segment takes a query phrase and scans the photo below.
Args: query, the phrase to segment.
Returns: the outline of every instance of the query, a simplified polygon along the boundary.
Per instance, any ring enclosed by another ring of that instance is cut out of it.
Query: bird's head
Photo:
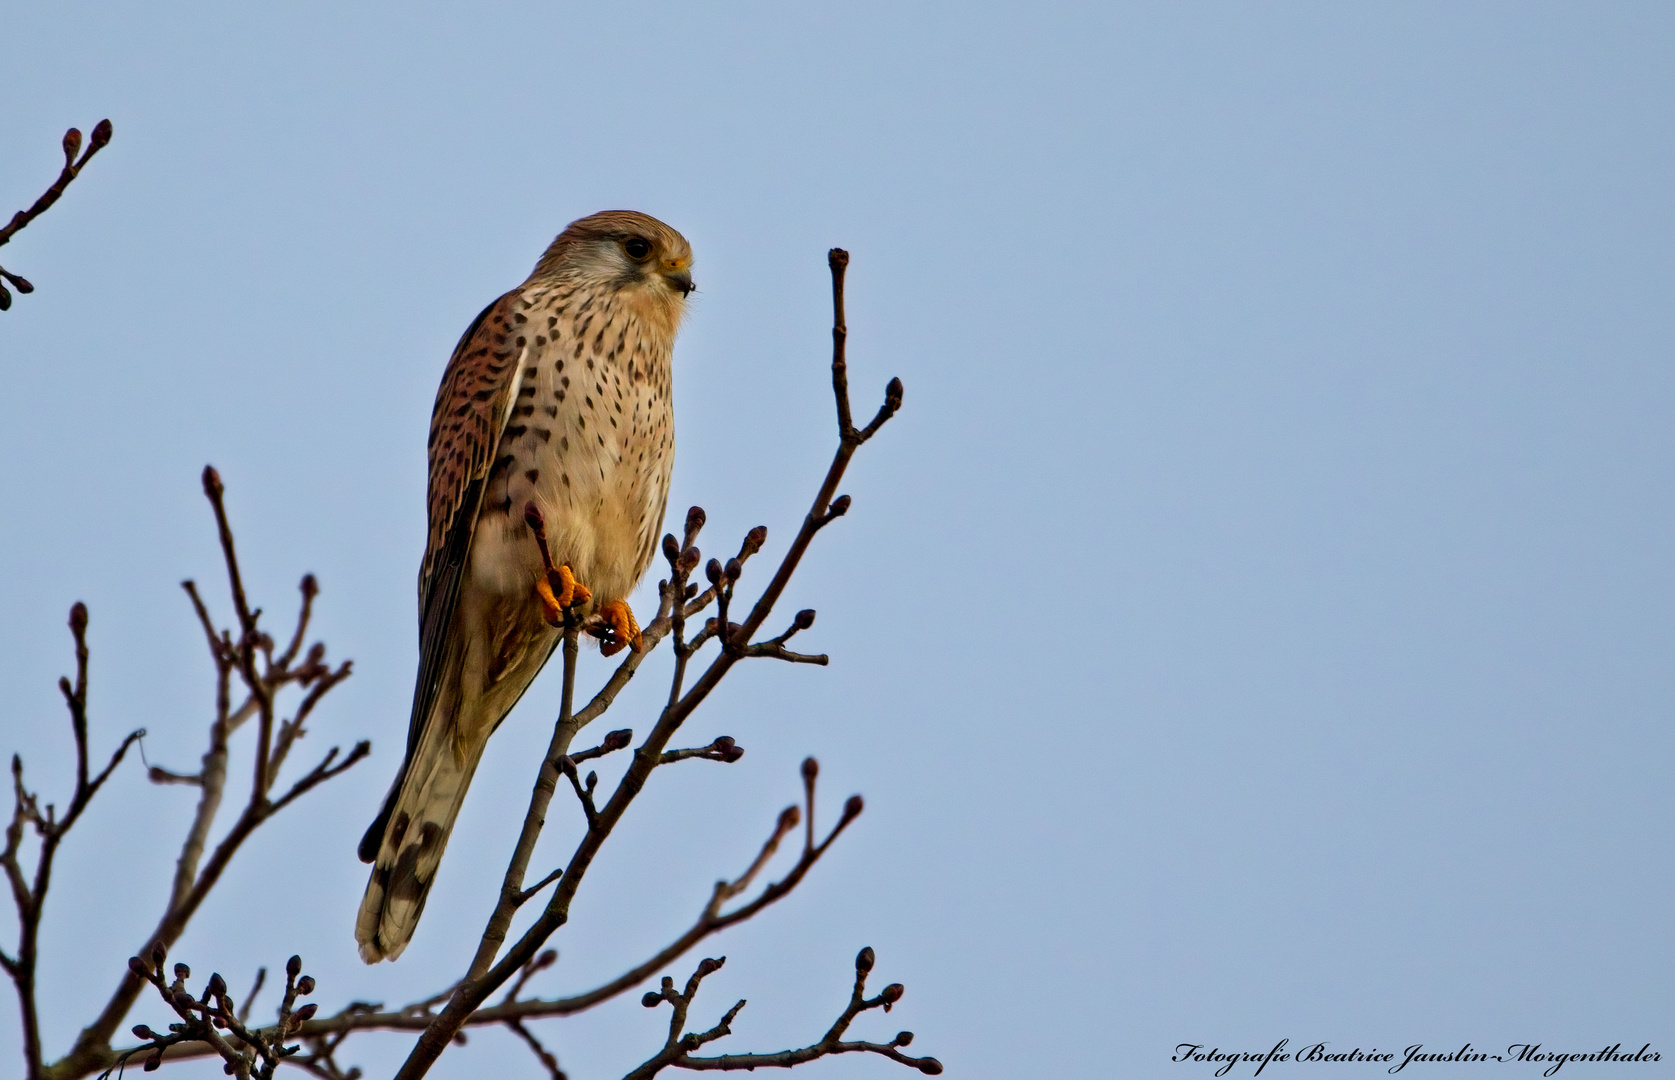
[[[678,231],[648,215],[633,211],[603,211],[571,223],[550,245],[531,278],[577,279],[639,294],[638,299],[669,308],[676,316],[694,287],[691,275],[692,255],[690,245]]]

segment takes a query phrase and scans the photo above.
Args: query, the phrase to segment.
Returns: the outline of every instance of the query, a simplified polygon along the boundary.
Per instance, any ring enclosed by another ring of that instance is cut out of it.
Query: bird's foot
[[[542,606],[544,619],[553,627],[562,627],[564,623],[564,609],[585,603],[592,599],[591,591],[576,579],[567,565],[560,565],[546,572],[536,583],[536,592]]]
[[[598,613],[600,621],[601,655],[610,657],[626,646],[635,652],[640,652],[644,646],[641,630],[628,604],[623,600],[610,600],[601,606]]]

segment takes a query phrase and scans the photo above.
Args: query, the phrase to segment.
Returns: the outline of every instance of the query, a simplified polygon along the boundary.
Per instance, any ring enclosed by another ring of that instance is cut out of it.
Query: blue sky
[[[565,222],[608,206],[651,211],[693,242],[699,290],[677,351],[675,508],[703,504],[716,551],[763,522],[772,556],[794,531],[831,450],[825,249],[850,248],[851,371],[860,412],[899,374],[907,405],[845,481],[855,509],[821,537],[783,605],[821,612],[806,640],[832,667],[741,669],[689,727],[695,742],[733,734],[744,760],[661,772],[586,883],[541,993],[582,990],[657,949],[752,855],[815,753],[830,814],[855,790],[868,811],[796,895],[713,946],[728,957],[695,1015],[751,999],[723,1049],[778,1049],[817,1038],[844,1002],[855,949],[868,943],[908,997],[855,1031],[879,1039],[905,1026],[960,1077],[1209,1075],[1168,1059],[1176,1043],[1355,1047],[1670,1044],[1671,734],[1675,216],[1675,14],[1656,4],[892,5],[131,5],[56,3],[7,12],[0,204],[26,205],[55,172],[62,129],[111,117],[117,135],[60,204],[0,253],[38,287],[0,318],[8,422],[0,427],[0,671],[6,744],[62,800],[69,739],[53,683],[70,661],[63,613],[78,598],[92,607],[94,743],[143,725],[150,760],[187,769],[202,751],[212,684],[180,579],[198,578],[227,614],[199,469],[219,466],[257,602],[283,613],[304,570],[320,575],[319,631],[357,672],[325,705],[303,750],[373,739],[373,759],[272,823],[242,856],[176,953],[239,984],[300,951],[327,1006],[428,994],[463,968],[490,905],[557,702],[556,671],[541,680],[490,745],[414,945],[397,965],[361,966],[350,931],[365,872],[352,850],[396,766],[412,685],[426,423],[448,349],[482,304],[517,283]],[[44,939],[48,1047],[66,1048],[153,923],[191,800],[126,768],[68,842]],[[665,1022],[629,999],[538,1028],[573,1077],[617,1076],[652,1052]],[[510,1034],[486,1031],[444,1058],[436,1076],[538,1075]],[[658,689],[642,676],[610,725],[649,728]],[[561,798],[536,864],[562,859],[580,816]],[[408,1040],[366,1035],[347,1059],[386,1073]],[[810,1065],[808,1076],[885,1077],[900,1067],[849,1058]],[[0,1051],[18,1039],[11,1006],[0,1009]]]

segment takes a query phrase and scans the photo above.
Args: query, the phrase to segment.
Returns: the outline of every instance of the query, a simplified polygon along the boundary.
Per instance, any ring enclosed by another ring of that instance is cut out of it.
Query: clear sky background
[[[651,211],[691,239],[699,288],[675,356],[678,447],[671,510],[706,506],[713,552],[763,522],[775,557],[798,524],[832,449],[826,248],[851,249],[851,360],[859,413],[899,374],[907,405],[850,472],[851,515],[822,535],[782,607],[820,610],[807,641],[832,667],[748,666],[687,726],[693,744],[730,733],[746,757],[661,771],[586,882],[539,993],[578,992],[640,960],[690,924],[715,879],[741,870],[818,755],[826,820],[857,790],[868,811],[794,897],[674,966],[725,953],[693,1017],[751,1000],[721,1050],[775,1050],[816,1040],[843,1005],[860,945],[908,996],[853,1030],[880,1039],[906,1027],[958,1077],[1209,1076],[1168,1059],[1181,1041],[1244,1049],[1327,1040],[1335,1048],[1655,1045],[1666,1058],[1637,1077],[1675,1075],[1672,817],[1675,473],[1675,9],[1652,3],[1118,5],[29,4],[9,2],[1,28],[0,211],[25,206],[56,173],[62,129],[111,117],[116,138],[57,206],[0,254],[38,287],[1,317],[0,730],[50,799],[67,798],[70,738],[54,683],[71,666],[66,608],[92,607],[94,746],[143,725],[150,761],[189,770],[203,750],[212,699],[209,660],[178,581],[193,576],[229,617],[199,469],[220,467],[255,600],[283,622],[304,570],[320,575],[319,632],[357,672],[320,710],[300,756],[369,737],[374,757],[280,817],[248,845],[175,954],[242,987],[300,951],[325,1006],[421,997],[462,970],[489,909],[557,706],[555,666],[490,744],[412,948],[396,965],[362,966],[351,933],[365,872],[352,850],[399,762],[413,677],[427,417],[457,335],[572,219],[608,206]],[[45,1040],[57,1055],[92,1016],[156,919],[193,793],[146,785],[137,761],[114,779],[65,847],[44,938]],[[575,1079],[617,1076],[653,1052],[667,1023],[633,998],[537,1028]],[[512,1034],[489,1029],[445,1056],[434,1076],[540,1075]],[[544,873],[575,843],[580,812],[561,791],[535,865]],[[666,656],[621,701],[608,726],[650,727]],[[344,1059],[387,1075],[411,1037],[364,1035]],[[810,1078],[913,1076],[878,1058],[809,1065]],[[15,1062],[16,1011],[0,1007],[0,1053]],[[129,1022],[165,1018],[149,999]]]

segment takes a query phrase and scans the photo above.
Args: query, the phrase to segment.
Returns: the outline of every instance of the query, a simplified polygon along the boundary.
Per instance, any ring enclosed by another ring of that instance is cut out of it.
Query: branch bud
[[[889,408],[893,412],[899,408],[902,402],[904,387],[899,377],[893,377],[886,386],[886,400]]]
[[[292,1014],[291,1021],[293,1025],[300,1025],[312,1019],[318,1010],[318,1004],[311,1002],[298,1009]]]
[[[547,949],[538,955],[532,966],[532,971],[540,971],[551,966],[556,962],[558,954],[556,950],[552,949]]]
[[[294,955],[287,960],[286,970],[288,978],[295,979],[301,972],[302,962],[299,955]]]
[[[842,822],[847,823],[861,814],[864,808],[864,801],[860,795],[856,794],[851,796],[846,802],[842,814]]]
[[[801,765],[801,774],[805,782],[813,782],[817,776],[819,768],[817,760],[811,756],[804,759]]]
[[[143,1065],[143,1071],[155,1071],[162,1065],[163,1053],[162,1049],[159,1049],[146,1059]]]
[[[112,135],[112,122],[107,118],[100,121],[92,131],[90,153],[102,148],[110,142]]]
[[[619,729],[608,733],[602,741],[602,749],[613,752],[626,748],[631,742],[633,735],[632,729]]]
[[[719,585],[722,578],[722,567],[719,561],[713,558],[708,561],[705,567],[705,572],[707,580],[713,585]]]
[[[828,518],[840,517],[846,514],[852,503],[850,495],[844,494],[833,500],[829,507]]]
[[[724,567],[723,571],[726,578],[729,582],[734,582],[738,581],[742,574],[742,566],[738,559],[734,558],[728,560]]]
[[[679,544],[672,534],[666,533],[662,541],[662,550],[665,557],[669,562],[674,563],[679,559],[681,553]]]
[[[82,144],[82,134],[78,128],[72,127],[66,131],[62,141],[62,147],[66,160],[66,165],[73,164]]]
[[[78,601],[72,605],[69,617],[69,626],[78,635],[86,631],[88,623],[88,609],[83,602]]]
[[[642,997],[641,1002],[644,1008],[655,1008],[663,1001],[662,996],[658,992],[652,991],[647,991]]]
[[[767,537],[767,527],[759,525],[751,529],[747,534],[741,548],[740,559],[747,558],[761,550]]]
[[[890,1044],[897,1047],[904,1047],[910,1045],[913,1040],[914,1036],[911,1031],[899,1031]]]
[[[778,829],[781,833],[788,832],[800,824],[801,816],[799,808],[793,805],[787,807],[780,815],[778,823]]]
[[[924,1058],[918,1063],[918,1067],[923,1074],[928,1075],[940,1075],[943,1071],[943,1067],[937,1059],[933,1058]]]
[[[206,465],[202,474],[202,483],[206,495],[212,499],[219,499],[224,491],[224,486],[217,470],[211,465]]]
[[[316,987],[316,980],[311,976],[305,975],[298,982],[296,988],[299,996],[307,996],[312,994]]]
[[[689,546],[682,552],[678,566],[681,571],[689,573],[696,568],[702,557],[699,548]]]
[[[694,505],[689,509],[686,519],[685,528],[688,545],[705,524],[707,519],[705,512],[702,507]]]
[[[857,971],[863,973],[871,972],[875,964],[875,952],[870,946],[862,949],[856,956],[855,965]]]
[[[131,957],[128,962],[129,969],[136,976],[143,979],[147,979],[150,973],[150,969],[146,965],[139,957]]]
[[[4,284],[0,284],[0,311],[9,310],[11,303],[11,293],[5,288]]]
[[[885,987],[879,996],[887,1012],[894,1003],[901,999],[905,991],[904,985],[897,983],[892,983]]]
[[[718,970],[725,964],[726,956],[718,958],[706,958],[700,962],[696,973],[699,978],[704,978]]]
[[[150,956],[152,963],[154,969],[160,969],[166,958],[166,949],[164,945],[161,941],[156,941],[151,950]]]
[[[222,997],[226,994],[227,986],[222,976],[218,973],[212,973],[206,988],[205,995],[206,999]]]
[[[313,573],[306,573],[301,580],[299,587],[305,598],[312,600],[319,592],[318,580]]]
[[[185,989],[177,992],[173,995],[172,1000],[176,1007],[183,1010],[190,1010],[197,1006],[198,1002]]]
[[[794,618],[793,624],[798,631],[806,630],[812,627],[815,623],[816,613],[813,609],[803,609],[798,612]]]
[[[131,1030],[133,1035],[138,1039],[150,1041],[158,1036],[146,1025],[142,1023],[134,1026]]]

